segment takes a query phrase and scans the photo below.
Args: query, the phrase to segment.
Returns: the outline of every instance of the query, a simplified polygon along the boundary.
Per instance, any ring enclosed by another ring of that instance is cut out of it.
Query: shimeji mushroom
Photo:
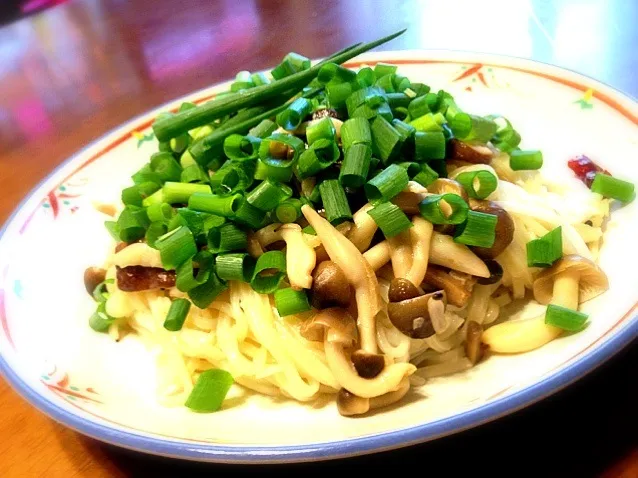
[[[395,279],[390,283],[389,293],[388,316],[393,325],[406,336],[420,339],[429,337],[435,334],[433,321],[444,322],[444,317],[446,302],[445,291],[439,291],[428,294],[422,294],[412,283],[405,279]]]
[[[410,387],[409,378],[404,378],[396,391],[386,393],[378,397],[368,398],[360,397],[351,393],[345,389],[340,390],[337,397],[337,406],[341,415],[346,416],[350,416],[363,414],[373,409],[381,408],[395,403],[405,396]]]
[[[319,263],[313,272],[313,279],[312,283],[311,300],[312,305],[318,309],[323,309],[333,307],[339,307],[346,308],[350,305],[352,293],[350,285],[345,274],[341,268],[332,261],[327,260]]]
[[[576,310],[579,304],[596,297],[608,289],[608,280],[603,271],[593,262],[583,257],[576,255],[569,255],[564,257],[548,269],[540,273],[533,284],[535,300],[543,304],[552,304]],[[531,319],[512,322],[505,322],[492,327],[484,332],[482,339],[494,352],[513,353],[524,352],[538,348],[559,336],[562,329],[545,323],[545,314]]]

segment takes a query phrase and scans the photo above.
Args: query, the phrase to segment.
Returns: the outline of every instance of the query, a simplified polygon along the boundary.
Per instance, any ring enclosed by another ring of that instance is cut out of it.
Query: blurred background
[[[233,76],[239,70],[259,70],[275,65],[288,51],[297,51],[311,58],[323,56],[356,41],[369,40],[408,26],[407,33],[383,48],[468,50],[524,57],[569,68],[609,84],[634,98],[638,97],[638,0],[224,0],[0,0],[0,225],[23,196],[61,161],[120,123],[166,101]],[[578,385],[524,412],[470,432],[421,447],[423,457],[412,449],[366,461],[378,464],[393,458],[409,463],[430,458],[429,472],[438,458],[475,474],[483,457],[499,449],[517,461],[516,477],[535,470],[545,476],[568,476],[638,476],[638,463],[635,367],[636,347]],[[166,470],[165,461],[152,461],[103,446],[59,426],[26,405],[0,380],[0,453],[0,463],[10,476],[126,476]],[[542,449],[561,457],[553,473],[529,451]],[[585,421],[579,414],[587,407],[594,411]],[[575,412],[573,402],[582,404]]]

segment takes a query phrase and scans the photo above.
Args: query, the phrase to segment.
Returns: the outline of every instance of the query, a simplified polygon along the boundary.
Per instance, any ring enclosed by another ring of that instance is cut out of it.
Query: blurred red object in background
[[[69,0],[0,0],[0,24],[5,24],[25,16],[36,13],[49,7],[64,3]]]

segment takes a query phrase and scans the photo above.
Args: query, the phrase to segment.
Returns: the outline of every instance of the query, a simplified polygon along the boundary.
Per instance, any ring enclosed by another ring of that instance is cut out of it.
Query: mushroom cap
[[[355,321],[352,317],[346,310],[337,307],[323,310],[301,326],[300,331],[301,335],[308,340],[313,341],[323,341],[326,333],[327,335],[327,340],[332,343],[339,343],[346,347],[350,347],[354,345],[357,340],[357,329]]]
[[[373,378],[383,371],[385,364],[385,355],[368,353],[362,350],[357,350],[351,354],[351,360],[359,376],[363,378]]]
[[[446,294],[447,301],[451,304],[457,307],[463,307],[469,302],[476,279],[471,275],[431,265],[428,265],[423,283],[433,286],[438,289],[443,289]]]
[[[343,416],[359,415],[368,412],[370,408],[370,399],[366,398],[363,398],[353,394],[347,390],[342,388],[338,393],[337,398],[337,405],[339,413]]]
[[[596,297],[606,291],[609,287],[608,279],[606,275],[599,266],[592,261],[586,258],[576,254],[565,256],[554,264],[553,266],[543,271],[539,274],[534,282],[533,287],[534,296],[537,301],[542,304],[547,304],[552,300],[553,292],[554,279],[556,275],[566,271],[578,272],[580,276],[579,285],[579,304]]]
[[[418,296],[410,299],[406,299],[399,302],[392,302],[388,303],[388,316],[393,325],[404,334],[412,338],[425,338],[435,334],[432,322],[431,311],[431,300],[440,301],[443,305],[447,304],[445,291],[437,291],[432,293]]]
[[[327,260],[319,263],[312,273],[313,278],[311,300],[313,306],[319,309],[323,309],[333,307],[342,307],[347,308],[351,301],[352,297],[352,293],[351,288],[346,276],[343,271],[335,262]]]

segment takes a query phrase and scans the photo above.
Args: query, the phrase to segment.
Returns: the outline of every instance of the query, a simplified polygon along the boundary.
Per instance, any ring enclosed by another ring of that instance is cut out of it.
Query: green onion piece
[[[347,98],[349,98],[352,93],[353,89],[351,83],[329,83],[325,88],[327,98],[330,105],[331,106],[336,109],[341,109],[346,104]]]
[[[427,163],[433,171],[437,173],[439,177],[444,178],[448,177],[447,176],[447,162],[444,160],[431,160]]]
[[[228,252],[232,251],[245,250],[247,246],[247,233],[232,223],[226,223],[219,227],[214,227],[209,230],[207,238],[208,250],[215,254],[223,252]]]
[[[225,223],[226,219],[223,217],[211,214],[195,211],[188,208],[179,208],[177,211],[178,216],[184,220],[179,223],[187,226],[196,237],[200,234],[207,233],[211,227],[218,227]]]
[[[446,118],[441,112],[438,112],[433,114],[433,118],[436,122],[438,124],[441,126],[445,125],[447,123],[447,119]]]
[[[408,109],[409,115],[413,118],[418,118],[431,112],[426,96],[421,96],[416,98],[409,103]]]
[[[526,246],[527,252],[527,263],[529,267],[549,267],[557,260],[561,258],[563,254],[562,235],[562,227],[559,226],[540,238],[528,242]]]
[[[375,85],[383,89],[387,94],[395,93],[396,91],[394,83],[394,74],[389,74],[378,77]]]
[[[357,73],[342,66],[334,63],[326,63],[319,70],[317,77],[320,83],[326,84],[331,81],[342,83],[343,82],[351,82],[356,80]]]
[[[369,67],[363,67],[357,72],[356,76],[356,80],[360,87],[364,88],[372,86],[376,81],[377,78],[375,72]]]
[[[163,152],[153,153],[150,160],[151,170],[159,176],[162,181],[179,181],[182,169],[178,162],[174,158],[172,154]]]
[[[223,146],[224,154],[231,159],[243,159],[256,158],[258,154],[261,139],[253,136],[244,136],[237,134],[232,134],[225,138]]]
[[[384,102],[385,103],[375,104],[373,107],[369,104],[364,104],[357,108],[351,116],[354,117],[360,117],[364,118],[368,120],[372,120],[378,116],[383,118],[388,122],[392,120],[393,118],[392,110],[388,104]]]
[[[156,245],[157,240],[168,232],[169,232],[166,222],[152,222],[147,229],[145,235],[145,239],[148,245],[153,248],[157,248]]]
[[[150,196],[161,188],[156,182],[145,182],[123,189],[121,193],[121,200],[126,205],[142,206],[144,199]]]
[[[373,141],[373,147],[376,153],[382,161],[387,162],[397,154],[401,147],[401,136],[393,126],[387,120],[380,116],[377,116],[371,125],[371,130]]]
[[[104,224],[105,227],[111,236],[114,240],[119,241],[121,240],[119,234],[119,227],[116,221],[105,221]]]
[[[372,137],[369,122],[364,118],[352,118],[347,120],[342,124],[340,134],[341,132],[341,137],[343,149],[347,150],[353,145],[361,143],[369,145],[372,143]]]
[[[302,231],[304,234],[315,235],[316,237],[316,232],[314,228],[311,226],[307,226],[303,228]]]
[[[310,60],[306,57],[294,52],[289,52],[284,58],[280,64],[271,71],[272,76],[277,80],[279,80],[285,77],[301,71],[308,70],[311,64]]]
[[[424,115],[409,122],[410,125],[414,127],[417,131],[424,132],[438,132],[442,131],[442,127],[436,120],[432,112]]]
[[[169,144],[172,152],[179,154],[183,153],[189,145],[192,139],[190,135],[186,132],[174,138],[170,138]]]
[[[261,144],[259,150],[259,160],[255,174],[255,179],[271,179],[278,181],[286,182],[291,179],[294,165],[297,161],[300,153],[305,150],[304,142],[300,139],[294,136],[286,134],[273,134],[268,138],[264,139]]]
[[[409,178],[406,170],[397,164],[392,164],[386,168],[379,174],[373,178],[364,185],[364,189],[367,199],[373,204],[388,201],[403,191],[409,182]]]
[[[415,160],[421,162],[427,162],[434,159],[444,159],[446,151],[446,142],[444,134],[441,132],[427,132],[417,131],[415,134]]]
[[[246,196],[246,200],[255,207],[263,211],[268,212],[272,210],[282,201],[292,196],[292,189],[288,186],[268,179],[263,181]]]
[[[113,284],[115,280],[111,279],[106,279],[97,285],[94,289],[92,293],[93,300],[98,303],[106,301],[108,299],[109,295],[106,288],[107,284]]]
[[[163,325],[166,330],[173,331],[177,331],[181,330],[185,321],[191,306],[191,302],[186,299],[174,299],[171,304]]]
[[[250,282],[254,273],[255,261],[248,253],[230,253],[228,254],[221,254],[216,257],[215,262],[216,271],[219,278],[227,281],[234,280],[246,282]]]
[[[570,332],[577,332],[581,330],[585,327],[588,318],[587,314],[574,310],[556,305],[551,304],[547,306],[545,318],[545,323]]]
[[[149,226],[150,222],[144,209],[137,206],[129,205],[123,209],[117,221],[120,240],[124,242],[134,242],[144,237],[146,229]]]
[[[202,250],[182,263],[176,270],[176,285],[177,289],[183,292],[187,292],[207,282],[214,267],[214,257],[212,253],[208,251]]]
[[[234,221],[238,223],[253,229],[257,229],[263,226],[266,218],[266,213],[253,206],[244,199],[243,199],[235,214]]]
[[[424,163],[421,166],[421,171],[412,178],[412,180],[417,182],[423,186],[426,187],[439,178],[438,173],[431,168],[428,164]]]
[[[456,194],[449,193],[449,194],[426,196],[419,205],[419,209],[423,217],[433,224],[460,224],[466,221],[468,213],[469,207],[463,198]]]
[[[389,202],[383,202],[368,211],[368,213],[379,227],[385,236],[391,238],[413,226],[408,218],[399,207]]]
[[[592,183],[591,188],[592,192],[598,193],[606,197],[612,198],[627,203],[632,202],[635,197],[634,184],[613,177],[602,173],[596,173],[594,180]]]
[[[155,246],[159,250],[163,266],[166,270],[175,269],[188,259],[194,256],[197,252],[197,247],[192,233],[187,227],[182,226],[162,236],[156,241]]]
[[[396,118],[392,120],[392,124],[395,129],[399,134],[401,138],[401,142],[405,143],[413,140],[417,129],[413,126],[400,120]]]
[[[203,183],[209,180],[208,176],[198,164],[193,164],[183,169],[180,178],[180,182],[185,183]]]
[[[257,86],[266,85],[271,83],[270,79],[262,72],[257,72],[259,73],[254,73],[250,75],[250,78],[254,85]]]
[[[143,198],[142,205],[144,207],[149,207],[150,205],[163,202],[163,191],[164,190],[160,189],[159,190],[144,199]]]
[[[372,86],[355,91],[346,99],[346,106],[349,116],[353,116],[355,111],[360,107],[366,104],[375,105],[377,106],[386,101],[386,92],[381,88],[376,86]]]
[[[277,124],[269,119],[264,119],[256,126],[252,128],[248,131],[248,135],[253,137],[260,138],[264,138],[270,136],[277,128]]]
[[[306,292],[302,290],[298,291],[291,288],[282,288],[284,289],[279,289],[274,292],[274,301],[279,315],[283,317],[297,314],[311,310],[311,309]]]
[[[148,182],[153,182],[159,185],[161,185],[163,181],[161,179],[158,174],[152,171],[150,164],[145,164],[142,168],[132,175],[132,179],[135,184],[140,184]]]
[[[350,188],[360,188],[366,181],[370,167],[371,157],[371,149],[369,145],[365,143],[356,143],[347,148],[345,154],[341,167],[339,176],[339,180],[342,186]]]
[[[394,112],[397,108],[408,108],[408,107],[412,100],[409,96],[404,93],[388,93],[387,96],[387,101],[389,105]]]
[[[185,403],[186,407],[196,412],[208,413],[218,411],[233,383],[233,377],[227,372],[220,369],[210,369],[201,373],[193,389]]]
[[[479,171],[464,172],[456,176],[455,180],[463,186],[469,197],[476,199],[486,199],[491,193],[495,191],[498,185],[498,178],[492,173],[485,170],[477,170]]]
[[[339,181],[335,179],[325,180],[319,184],[319,190],[328,221],[332,224],[336,225],[347,220],[352,219],[352,215],[345,192]]]
[[[327,168],[340,158],[340,152],[335,140],[320,139],[313,143],[311,147],[302,153],[298,161],[296,170],[299,179],[304,179],[315,175],[319,172]]]
[[[457,138],[465,141],[474,140],[485,143],[493,137],[497,128],[496,123],[490,119],[464,113],[458,113],[452,119],[446,114],[451,128]]]
[[[235,167],[225,166],[230,163],[228,162],[217,171],[210,177],[210,188],[214,194],[226,194],[235,190],[240,181],[239,170]]]
[[[412,178],[416,175],[421,172],[422,168],[421,169],[421,164],[415,162],[411,162],[405,161],[407,162],[404,162],[396,163],[407,171],[409,179],[410,178]]]
[[[467,217],[466,221],[455,228],[455,234],[454,241],[460,243],[470,246],[487,247],[492,247],[495,240],[495,230],[498,219],[496,215],[488,214],[470,210],[467,213]]]
[[[269,294],[277,290],[284,277],[286,269],[286,263],[285,254],[280,251],[268,251],[261,255],[257,260],[254,272],[251,281],[251,286],[256,292],[264,294]]]
[[[205,283],[194,288],[188,292],[189,297],[194,305],[201,309],[207,308],[215,299],[220,294],[227,289],[226,283],[220,280],[213,269],[211,269],[208,279]]]
[[[151,222],[165,222],[171,219],[174,214],[173,208],[169,204],[165,203],[156,203],[148,207],[146,211],[148,217]]]
[[[298,199],[292,198],[284,201],[278,204],[275,210],[275,215],[278,221],[284,223],[292,223],[297,221],[301,216],[301,210],[302,202]]]
[[[415,96],[415,97],[419,97],[424,96],[430,92],[430,87],[427,85],[422,83],[414,82],[416,83],[411,83],[409,88],[414,92]]]
[[[278,125],[288,131],[292,131],[298,128],[301,123],[312,111],[312,102],[306,98],[300,97],[293,102],[289,107],[277,115],[276,120]]]
[[[110,326],[116,319],[107,314],[105,309],[106,305],[106,301],[102,301],[97,304],[96,311],[89,317],[89,324],[92,329],[97,332],[107,332]]]
[[[510,152],[520,144],[521,138],[517,131],[513,127],[507,118],[499,115],[488,115],[487,118],[495,122],[497,126],[497,129],[495,134],[491,141],[499,150],[506,152]]]
[[[183,204],[187,203],[192,195],[196,193],[204,194],[207,193],[211,194],[211,187],[205,184],[184,183],[176,182],[166,182],[162,189],[163,201],[170,204]]]
[[[241,202],[242,196],[238,194],[223,196],[205,193],[193,193],[188,200],[188,207],[193,210],[205,212],[225,217],[232,217],[236,212]]]
[[[306,136],[308,144],[311,145],[316,141],[320,139],[324,139],[334,141],[336,137],[336,131],[331,118],[325,117],[320,120],[309,125],[306,129]]]
[[[431,111],[438,111],[439,108],[440,98],[438,94],[428,92],[424,96],[426,100],[428,107]]]
[[[379,62],[374,66],[374,71],[375,75],[379,78],[383,76],[391,74],[395,74],[398,68],[396,65],[389,64],[387,63]]]
[[[510,168],[515,171],[522,170],[536,170],[541,168],[543,164],[543,156],[541,150],[515,150],[510,152]]]

